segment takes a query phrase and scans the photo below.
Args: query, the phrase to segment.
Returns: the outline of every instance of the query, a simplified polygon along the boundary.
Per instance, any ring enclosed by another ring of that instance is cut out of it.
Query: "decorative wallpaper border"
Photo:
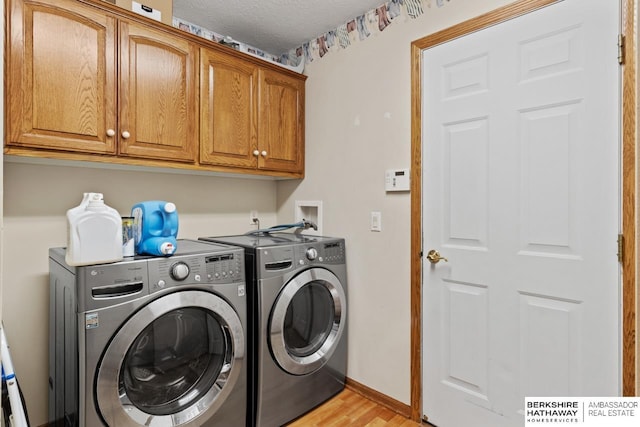
[[[385,30],[390,25],[401,20],[405,22],[409,19],[414,19],[425,13],[425,9],[430,9],[433,1],[438,7],[442,7],[452,0],[391,0],[351,20],[337,28],[319,36],[288,52],[278,55],[271,54],[233,39],[175,17],[173,17],[173,26],[180,29],[213,41],[230,46],[237,50],[253,55],[293,70],[302,73],[305,65],[326,55],[331,52],[347,48]]]
[[[257,56],[273,61],[280,62],[280,56],[273,55],[256,48],[237,41],[229,37],[204,28],[176,17],[173,17],[173,26],[180,29],[215,42],[227,45],[237,50],[254,54]]]
[[[307,64],[321,58],[332,51],[345,49],[354,44],[365,40],[375,34],[383,31],[402,17],[405,22],[409,19],[414,19],[425,13],[425,9],[431,8],[432,0],[391,0],[372,10],[316,38],[289,52],[281,57],[282,63],[297,63],[303,55]],[[434,0],[438,8],[442,7],[452,0]]]

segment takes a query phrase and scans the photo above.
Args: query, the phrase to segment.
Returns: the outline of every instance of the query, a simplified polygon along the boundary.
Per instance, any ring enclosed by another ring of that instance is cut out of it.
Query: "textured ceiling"
[[[385,3],[385,0],[173,0],[173,15],[196,25],[275,55],[279,55],[297,47]]]

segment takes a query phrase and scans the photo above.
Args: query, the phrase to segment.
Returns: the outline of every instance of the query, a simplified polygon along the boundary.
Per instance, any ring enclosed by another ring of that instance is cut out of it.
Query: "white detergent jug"
[[[70,266],[77,266],[115,262],[123,259],[122,248],[122,220],[120,214],[114,209],[106,205],[103,200],[103,193],[85,193],[80,205],[67,211],[68,233],[67,249],[65,259]]]

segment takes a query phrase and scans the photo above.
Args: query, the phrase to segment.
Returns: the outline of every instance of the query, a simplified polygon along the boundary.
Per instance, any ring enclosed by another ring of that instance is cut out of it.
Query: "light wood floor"
[[[420,425],[399,414],[364,397],[351,389],[347,388],[327,402],[288,425],[288,427],[310,427],[314,426],[323,427],[368,427],[387,426],[414,427]]]

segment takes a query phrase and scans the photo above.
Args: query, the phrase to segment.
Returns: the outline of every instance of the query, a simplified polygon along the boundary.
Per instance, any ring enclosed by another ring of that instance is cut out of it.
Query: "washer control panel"
[[[153,293],[170,287],[187,285],[240,283],[244,281],[244,259],[242,249],[236,251],[183,256],[160,257],[148,260],[149,278],[149,292]]]
[[[196,256],[183,256],[179,257],[174,256],[170,257],[155,258],[148,260],[149,276],[149,289],[150,293],[162,290],[171,287],[192,284],[197,284],[204,283],[203,264],[202,257]]]
[[[228,282],[233,283],[244,279],[243,274],[243,255],[241,251],[240,253],[228,253],[206,257],[206,266],[207,278],[209,283],[223,283]]]

